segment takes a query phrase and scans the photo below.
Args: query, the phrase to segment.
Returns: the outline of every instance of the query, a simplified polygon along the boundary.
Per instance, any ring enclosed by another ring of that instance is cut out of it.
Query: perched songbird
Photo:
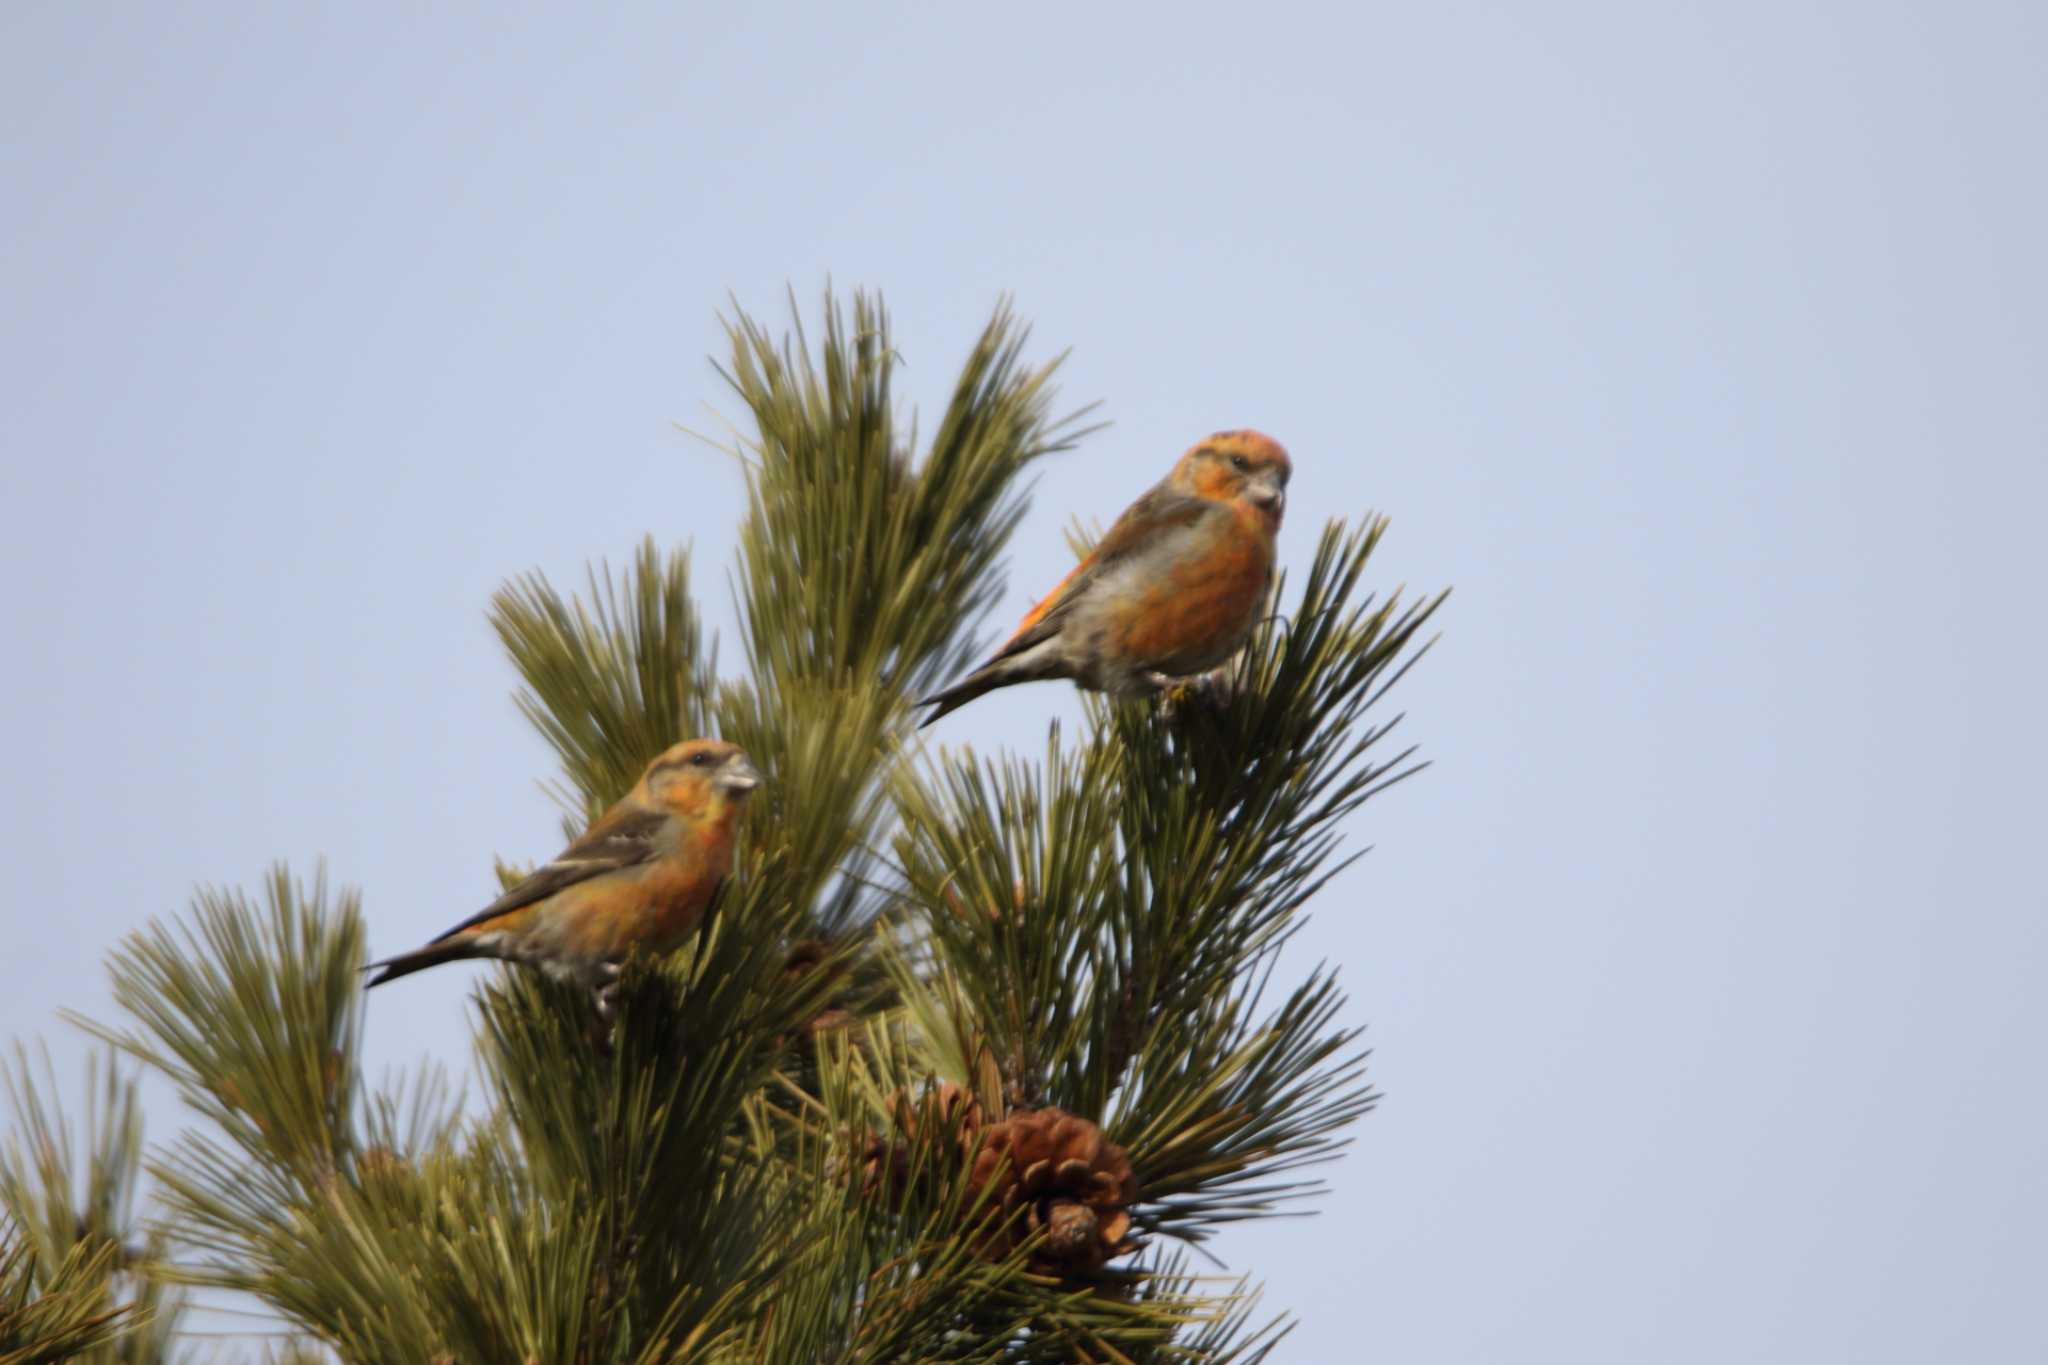
[[[918,704],[934,706],[924,726],[994,688],[1043,679],[1068,678],[1083,688],[1119,694],[1141,693],[1217,666],[1240,648],[1264,611],[1292,463],[1279,443],[1254,430],[1219,432],[1187,451],[1164,480],[1126,509],[1100,543],[1053,592],[1028,613],[1014,634],[986,664]]]
[[[717,740],[693,739],[673,746],[653,762],[631,791],[558,856],[481,910],[425,946],[369,966],[382,969],[367,984],[372,987],[440,963],[471,958],[493,958],[536,965],[557,977],[598,989],[615,981],[620,961],[636,946],[659,954],[678,946],[697,924],[732,865],[736,820],[742,803],[762,779],[739,746]],[[599,1012],[608,1014],[609,996],[599,990]]]

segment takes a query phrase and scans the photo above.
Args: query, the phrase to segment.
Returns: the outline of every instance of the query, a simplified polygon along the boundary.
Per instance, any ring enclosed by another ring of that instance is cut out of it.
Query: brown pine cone
[[[1003,1259],[1035,1234],[1046,1233],[1029,1257],[1033,1270],[1058,1277],[1098,1272],[1113,1258],[1137,1250],[1129,1208],[1138,1199],[1138,1182],[1122,1149],[1106,1139],[1096,1124],[1055,1107],[1014,1111],[992,1121],[970,1091],[947,1082],[929,1090],[917,1101],[902,1093],[895,1098],[893,1132],[865,1134],[858,1158],[865,1188],[900,1190],[910,1177],[910,1148],[924,1124],[936,1123],[955,1132],[960,1159],[972,1151],[971,1189],[988,1196],[962,1212],[977,1228],[978,1250],[993,1259]]]
[[[1002,1256],[1042,1229],[1047,1235],[1030,1257],[1033,1268],[1054,1275],[1097,1272],[1112,1258],[1136,1250],[1128,1209],[1138,1198],[1137,1180],[1122,1149],[1107,1140],[1095,1124],[1058,1108],[1016,1112],[987,1127],[970,1176],[977,1190],[989,1190],[1007,1217],[987,1251]]]

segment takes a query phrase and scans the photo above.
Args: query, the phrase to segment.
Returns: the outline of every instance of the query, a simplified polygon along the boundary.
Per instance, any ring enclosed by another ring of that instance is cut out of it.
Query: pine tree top
[[[1189,1255],[1230,1223],[1313,1205],[1312,1166],[1335,1157],[1375,1097],[1332,968],[1280,981],[1277,955],[1339,870],[1350,817],[1420,766],[1380,712],[1442,600],[1364,590],[1384,521],[1334,522],[1235,659],[1161,701],[1092,699],[1079,737],[1052,730],[1034,757],[926,747],[913,738],[911,702],[975,659],[1034,462],[1070,448],[1092,429],[1054,406],[1057,361],[1025,363],[1026,333],[1003,304],[974,342],[929,440],[903,425],[890,390],[898,355],[879,300],[826,301],[818,347],[733,311],[721,373],[747,414],[728,450],[746,475],[733,593],[739,616],[738,668],[725,671],[699,617],[687,554],[646,542],[621,569],[593,566],[579,595],[530,573],[507,583],[489,612],[520,681],[517,703],[557,755],[555,791],[572,834],[623,794],[655,755],[692,734],[737,742],[764,774],[731,879],[689,943],[669,959],[627,962],[615,1024],[595,1023],[587,993],[513,967],[476,990],[482,1102],[465,1106],[435,1072],[374,1087],[358,1071],[366,917],[358,895],[276,869],[254,894],[210,889],[110,953],[119,1022],[79,1021],[177,1090],[185,1129],[145,1150],[132,1084],[110,1063],[94,1086],[84,1154],[21,1058],[11,1084],[17,1137],[0,1155],[0,1201],[13,1228],[0,1255],[0,1358],[163,1359],[185,1287],[251,1294],[284,1325],[276,1350],[353,1361],[1259,1360],[1286,1328],[1259,1318],[1248,1282],[1195,1274]],[[143,1172],[154,1182],[151,1218],[130,1207]]]

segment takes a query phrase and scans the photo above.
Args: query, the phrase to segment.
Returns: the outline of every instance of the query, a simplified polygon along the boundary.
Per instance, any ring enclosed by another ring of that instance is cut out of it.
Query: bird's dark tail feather
[[[368,989],[442,963],[479,956],[472,944],[456,940],[433,943],[410,952],[377,962],[366,964],[363,970],[378,972],[364,986]]]
[[[935,708],[918,723],[920,729],[928,727],[947,714],[1001,685],[1001,679],[983,676],[982,670],[947,688],[920,700],[915,704]]]
[[[935,707],[919,724],[920,729],[928,727],[942,717],[995,689],[1019,683],[1041,680],[1058,675],[1041,663],[1013,656],[997,658],[971,672],[950,686],[919,701],[915,705]]]

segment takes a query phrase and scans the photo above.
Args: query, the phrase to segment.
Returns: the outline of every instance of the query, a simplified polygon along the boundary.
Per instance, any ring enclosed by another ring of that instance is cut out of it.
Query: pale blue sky
[[[0,1037],[45,1032],[64,1058],[82,1051],[52,1011],[104,1005],[103,949],[202,881],[250,883],[278,855],[365,887],[376,949],[405,948],[479,902],[493,857],[540,858],[559,842],[543,748],[518,719],[481,609],[496,583],[532,566],[565,581],[643,535],[693,542],[718,620],[738,479],[673,427],[733,410],[705,363],[727,291],[769,318],[832,278],[886,291],[915,396],[929,407],[999,290],[1013,290],[1044,351],[1073,346],[1064,393],[1103,401],[1115,427],[1045,470],[1001,618],[1060,573],[1069,515],[1109,518],[1202,432],[1249,423],[1285,440],[1298,464],[1282,554],[1301,565],[1324,516],[1392,515],[1378,582],[1456,586],[1443,644],[1397,695],[1435,768],[1355,822],[1375,852],[1324,895],[1297,957],[1340,961],[1385,1091],[1317,1219],[1244,1231],[1218,1249],[1303,1320],[1283,1359],[1423,1362],[2005,1362],[2045,1356],[2044,1004],[2042,506],[2048,497],[2047,10],[2025,3],[1218,7],[117,5],[13,2],[0,11],[0,566],[12,952],[0,964]],[[373,998],[372,1061],[467,1055],[464,968]],[[1012,690],[946,722],[940,738],[1029,746],[1076,702],[1050,685]]]

